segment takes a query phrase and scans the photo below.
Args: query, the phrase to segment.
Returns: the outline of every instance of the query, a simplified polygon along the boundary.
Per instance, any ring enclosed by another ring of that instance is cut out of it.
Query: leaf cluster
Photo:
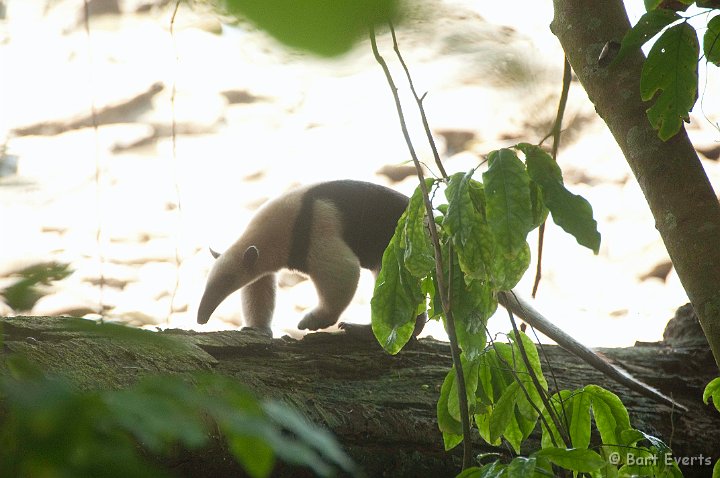
[[[378,340],[390,354],[399,351],[412,335],[416,315],[427,310],[430,316],[447,321],[447,309],[453,313],[466,399],[462,400],[455,366],[445,377],[437,406],[438,423],[447,450],[463,442],[463,406],[467,403],[469,415],[481,438],[493,446],[508,445],[519,455],[522,444],[540,423],[542,433],[541,450],[506,464],[498,462],[465,470],[460,477],[521,476],[553,476],[554,466],[591,476],[613,477],[635,472],[652,476],[680,476],[676,466],[666,466],[663,457],[671,451],[660,441],[631,428],[627,411],[616,395],[594,385],[550,395],[536,347],[524,333],[515,330],[508,335],[508,343],[493,342],[487,347],[486,323],[497,307],[497,292],[512,289],[530,264],[527,234],[545,221],[548,215],[582,245],[598,253],[600,238],[589,202],[565,189],[560,169],[552,157],[536,145],[523,144],[491,152],[481,182],[472,178],[475,170],[450,176],[446,183],[428,178],[425,185],[435,199],[443,185],[446,202],[433,206],[433,218],[427,218],[425,199],[420,187],[414,192],[385,253],[372,302],[372,326]],[[439,270],[428,230],[432,220],[440,237],[443,270]],[[591,445],[591,420],[599,430],[600,442]],[[441,292],[437,274],[442,274],[448,290]],[[448,304],[441,304],[441,294],[445,292]],[[644,439],[650,446],[639,446]]]
[[[182,450],[197,450],[208,446],[212,437],[222,435],[231,454],[251,477],[268,477],[278,460],[310,468],[317,476],[332,476],[340,469],[351,475],[357,474],[356,467],[328,433],[306,422],[304,418],[281,403],[270,401],[259,402],[247,389],[231,379],[210,374],[197,374],[182,378],[174,376],[148,376],[132,387],[124,390],[80,391],[63,379],[46,377],[37,367],[21,357],[14,356],[5,361],[10,374],[0,379],[0,468],[3,476],[31,477],[40,476],[69,477],[85,476],[102,477],[163,477],[172,475],[148,457],[172,456]]]
[[[594,477],[642,476],[647,477],[678,477],[683,476],[672,457],[672,450],[659,439],[632,428],[627,410],[616,395],[596,385],[589,385],[573,391],[563,390],[545,400],[540,396],[548,394],[547,383],[543,377],[537,350],[528,337],[521,333],[511,337],[511,344],[496,343],[477,364],[466,368],[466,382],[477,386],[474,396],[468,397],[475,422],[481,437],[491,445],[501,446],[501,438],[520,454],[520,445],[540,423],[542,432],[541,449],[525,457],[517,457],[507,464],[495,461],[486,465],[467,469],[457,476],[465,478],[496,477],[542,477],[555,476],[553,466]],[[454,374],[449,374],[444,382],[438,407],[439,424],[448,449],[461,441],[456,413],[457,401],[453,396]],[[529,356],[530,370],[519,360],[520,352],[516,344],[521,339]],[[591,422],[594,422],[600,436],[600,443],[591,443]],[[535,373],[541,384],[541,390],[535,389],[528,376]]]
[[[620,50],[613,63],[618,63],[629,53],[638,49],[653,38],[658,37],[648,54],[642,70],[640,88],[641,97],[645,101],[653,101],[652,105],[647,111],[648,118],[662,140],[667,140],[676,134],[681,128],[683,121],[689,122],[689,114],[698,99],[698,65],[700,50],[700,44],[696,30],[688,21],[688,17],[680,15],[677,11],[683,11],[693,4],[705,10],[710,16],[702,41],[702,52],[707,62],[720,66],[720,15],[716,14],[720,7],[720,2],[709,0],[679,0],[675,1],[659,0],[645,0],[645,6],[647,11],[625,36],[622,41]]]
[[[529,266],[530,254],[527,236],[530,231],[542,224],[550,213],[554,221],[581,244],[598,253],[600,238],[590,205],[584,198],[573,194],[565,188],[558,165],[549,154],[535,145],[519,144],[513,149],[502,149],[489,153],[487,171],[482,174],[483,182],[473,179],[475,171],[453,174],[444,187],[445,202],[434,207],[433,218],[428,220],[421,188],[416,189],[384,254],[372,301],[372,325],[376,338],[389,353],[397,353],[412,336],[416,316],[429,308],[430,317],[446,319],[441,302],[441,294],[447,294],[455,320],[459,346],[468,360],[475,361],[485,347],[485,327],[487,320],[497,309],[496,292],[510,289],[515,286]],[[446,291],[441,291],[437,280],[436,257],[428,232],[429,220],[433,220],[440,235],[444,277],[449,285]],[[444,182],[428,179],[425,186],[437,190]],[[518,153],[524,156],[524,162],[519,158]]]

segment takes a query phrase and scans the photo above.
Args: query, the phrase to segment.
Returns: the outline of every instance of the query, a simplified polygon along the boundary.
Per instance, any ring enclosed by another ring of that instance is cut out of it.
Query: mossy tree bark
[[[640,100],[640,78],[644,57],[641,51],[630,54],[618,64],[610,67],[599,66],[598,59],[605,44],[610,41],[620,42],[630,26],[622,0],[610,0],[600,3],[590,0],[554,0],[555,13],[551,28],[559,40],[573,69],[596,109],[616,139],[642,190],[655,219],[656,227],[660,233],[680,279],[697,314],[714,355],[716,364],[720,369],[720,205],[696,153],[684,129],[665,143],[660,140],[648,121],[645,110],[651,105]]]

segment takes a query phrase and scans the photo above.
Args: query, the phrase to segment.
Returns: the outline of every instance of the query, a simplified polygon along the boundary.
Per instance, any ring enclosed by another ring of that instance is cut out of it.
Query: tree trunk
[[[461,469],[458,449],[446,454],[436,423],[436,404],[443,379],[451,364],[449,345],[430,339],[415,341],[396,356],[387,355],[372,338],[350,334],[313,333],[298,341],[289,338],[273,339],[255,333],[233,331],[206,333],[176,330],[162,331],[187,346],[168,349],[68,327],[63,318],[15,318],[2,320],[4,339],[3,355],[22,353],[49,373],[63,375],[82,390],[126,388],[147,374],[179,374],[209,369],[242,382],[261,397],[278,398],[294,407],[314,422],[330,430],[368,476],[453,476]],[[659,437],[672,446],[677,456],[719,458],[720,419],[714,409],[701,404],[702,388],[713,377],[712,356],[705,347],[676,350],[657,344],[623,349],[602,349],[603,354],[642,380],[686,405],[691,410],[683,415],[613,383],[556,346],[544,346],[541,353],[553,367],[544,366],[549,384],[571,390],[591,382],[601,385],[619,394],[630,412],[632,426]],[[179,453],[177,458],[164,459],[164,464],[181,476],[238,476],[238,468],[219,442],[210,451]],[[473,453],[496,452],[508,458],[510,449],[491,447],[475,439]],[[273,476],[311,476],[309,472],[282,465]],[[539,434],[534,434],[524,450],[539,448]],[[688,467],[686,476],[707,476],[708,468],[701,465],[697,475]],[[7,373],[2,365],[0,374]]]
[[[638,50],[613,67],[599,66],[598,59],[605,44],[609,41],[620,42],[630,26],[622,0],[608,0],[601,3],[590,0],[554,0],[555,13],[551,28],[560,41],[570,63],[598,113],[609,127],[637,179],[655,219],[656,224],[686,292],[698,316],[715,358],[716,365],[720,368],[720,205],[697,155],[684,130],[666,142],[660,140],[648,121],[645,111],[651,105],[641,101],[639,84],[644,55]]]

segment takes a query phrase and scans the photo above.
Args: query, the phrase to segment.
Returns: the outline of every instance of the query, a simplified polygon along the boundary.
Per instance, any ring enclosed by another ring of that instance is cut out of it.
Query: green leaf
[[[409,273],[402,263],[403,254],[400,243],[407,216],[407,210],[400,218],[394,235],[384,253],[381,270],[376,281],[374,292],[371,302],[371,310],[372,330],[379,343],[388,353],[397,354],[412,336],[414,330],[418,306],[425,301],[425,297],[422,293],[420,280]]]
[[[332,476],[336,470],[336,466],[352,473],[354,466],[348,457],[343,457],[338,444],[324,431],[307,422],[304,418],[281,403],[270,401],[260,405],[254,397],[243,387],[233,380],[208,374],[197,376],[200,400],[205,404],[205,411],[216,423],[230,445],[230,450],[238,461],[246,470],[256,472],[258,476],[265,476],[271,459],[268,453],[268,447],[284,462],[306,466],[319,476]],[[239,449],[244,445],[258,445],[260,448]]]
[[[507,475],[507,465],[503,464],[499,461],[497,461],[484,465],[481,467],[471,467],[464,470],[454,478],[503,478],[509,476],[525,476],[523,475]]]
[[[471,180],[471,172],[466,174],[462,173],[457,173],[451,176],[445,194],[449,202],[447,211],[442,224],[449,234],[460,261],[460,267],[469,277],[481,280],[493,279],[492,274],[489,270],[490,265],[494,262],[496,256],[494,238],[481,212],[485,210],[484,201],[484,195],[481,183]]]
[[[447,374],[444,380],[441,388],[440,395],[437,405],[438,426],[443,435],[446,451],[451,449],[462,442],[462,423],[452,415],[450,411],[449,403],[455,379],[455,372],[453,367]]]
[[[529,267],[531,259],[531,254],[529,245],[526,242],[516,253],[514,256],[507,256],[505,261],[496,263],[495,276],[496,280],[493,286],[496,290],[510,290],[515,287]]]
[[[272,449],[263,438],[245,435],[234,435],[227,438],[228,446],[231,453],[243,467],[244,470],[253,478],[260,478],[269,476],[275,465],[275,456]]]
[[[532,230],[538,227],[546,221],[549,211],[544,202],[542,194],[542,191],[539,186],[535,181],[531,180],[530,185],[530,192],[533,220],[533,225]]]
[[[162,453],[168,451],[170,446],[177,441],[191,449],[198,448],[207,441],[206,430],[193,396],[194,392],[184,383],[167,378],[145,379],[138,387],[104,395],[107,405],[115,414],[117,426],[133,434],[141,444],[154,453]]]
[[[455,478],[480,478],[488,475],[483,475],[480,467],[470,467],[461,471]]]
[[[553,463],[563,468],[581,473],[591,473],[606,465],[606,461],[595,451],[587,449],[566,449],[553,447],[549,447],[536,452],[535,455],[539,457],[544,457],[548,459]]]
[[[715,464],[713,468],[712,478],[720,478],[720,459],[718,459]]]
[[[566,407],[569,408],[568,430],[573,447],[583,449],[589,447],[591,436],[591,399],[590,395],[584,393],[584,389],[580,389],[569,397]],[[561,419],[567,417],[567,414],[560,414]]]
[[[322,56],[335,56],[349,51],[358,40],[366,36],[370,25],[386,25],[389,20],[397,24],[399,17],[398,3],[393,0],[367,0],[363,1],[343,0],[306,0],[302,1],[284,0],[228,0],[223,2],[227,12],[241,19],[246,19],[273,36],[278,40],[288,46],[305,50]]]
[[[664,0],[644,0],[645,7],[646,11],[650,12],[651,11],[656,9]]]
[[[485,409],[479,407],[475,416],[481,436],[489,442],[497,441],[500,435],[519,453],[521,443],[530,435],[536,425],[538,414],[536,407],[542,407],[542,401],[530,378],[525,365],[520,357],[520,352],[515,344],[494,343],[493,349],[488,350],[479,360],[478,403],[485,405]],[[526,351],[533,368],[540,368],[534,344],[522,334]],[[547,386],[540,370],[537,378],[546,391]],[[517,383],[509,368],[515,369],[515,374],[522,383]],[[526,392],[534,404],[534,408],[527,399]],[[488,404],[495,404],[490,409]],[[521,391],[521,385],[526,391]]]
[[[356,465],[343,450],[333,436],[325,430],[309,422],[306,418],[279,401],[268,401],[263,404],[263,409],[268,416],[302,442],[313,447],[324,459],[331,462],[347,472],[355,475],[358,471]]]
[[[619,449],[611,445],[622,443],[622,432],[631,428],[627,410],[620,399],[613,393],[595,385],[588,385],[583,388],[584,392],[590,395],[592,409],[596,425],[601,437],[603,444],[610,445],[617,451],[623,452]]]
[[[426,310],[430,319],[434,319],[442,316],[443,312],[441,300],[435,277],[436,275],[434,271],[433,273],[421,281],[421,288],[422,292],[428,299],[429,310]]]
[[[704,390],[703,395],[703,403],[708,404],[712,396],[713,404],[720,413],[720,377],[714,379],[708,384]]]
[[[537,465],[535,457],[524,457],[520,456],[515,458],[508,464],[507,471],[507,475],[510,477],[531,477],[535,476],[535,470]]]
[[[646,111],[652,125],[658,132],[658,136],[664,141],[672,137],[680,130],[683,120],[689,121],[689,113],[697,99],[697,66],[699,50],[698,38],[694,29],[690,24],[684,22],[669,28],[661,35],[651,49],[642,70],[640,87],[642,99],[647,102],[652,99],[660,92],[653,106]]]
[[[520,358],[516,366],[519,377],[526,389],[534,405],[534,407],[523,393],[518,400],[518,409],[523,416],[533,419],[533,423],[537,416],[536,407],[540,409],[543,405],[540,393],[536,388],[523,360]],[[540,360],[536,345],[532,341],[525,333],[519,332],[525,352],[531,367],[532,373],[536,376],[538,381],[544,392],[548,391],[548,385],[542,371]],[[517,338],[514,332],[507,335],[514,342],[515,356],[522,357],[518,346],[517,348]]]
[[[496,392],[493,382],[493,370],[499,370],[500,363],[494,350],[490,349],[479,358],[478,381],[478,388],[476,391],[476,397],[479,403],[489,406],[495,403],[496,399]],[[498,398],[500,393],[497,393]]]
[[[663,445],[665,445],[660,440],[653,436],[647,435],[640,431],[635,429],[629,429],[621,432],[621,443],[630,446],[634,446],[634,444],[641,440],[646,438],[646,437],[650,440],[656,440]]]
[[[554,222],[568,233],[574,236],[579,244],[589,248],[596,254],[599,252],[601,237],[597,229],[597,223],[593,217],[592,207],[587,200],[568,191],[563,184],[560,168],[551,156],[538,147],[525,143],[516,146],[525,154],[528,174],[541,188],[544,201],[551,213]]]
[[[0,295],[4,297],[5,302],[13,309],[17,311],[30,310],[39,299],[43,296],[43,291],[37,286],[48,285],[55,281],[62,280],[73,273],[68,264],[51,261],[31,265],[20,270],[11,273],[10,276],[19,276],[17,282],[0,291]]]
[[[19,379],[0,377],[0,394],[3,398],[3,412],[0,423],[0,467],[4,476],[35,476],[39,473],[45,476],[104,476],[110,478],[130,476],[139,477],[164,477],[168,475],[141,459],[137,452],[137,445],[115,426],[112,410],[107,409],[98,392],[82,392],[64,380],[47,378],[33,374]]]
[[[571,439],[572,446],[581,449],[587,448],[590,444],[591,428],[591,396],[582,389],[573,391],[563,390],[559,393],[554,394],[550,399],[550,403],[556,415],[560,419],[562,426],[566,426]],[[554,446],[551,436],[555,439],[555,444],[562,444],[561,436],[550,416],[548,410],[544,409],[542,413],[545,419],[541,421],[543,434],[541,442],[543,448]],[[550,429],[545,428],[545,422],[549,425]]]
[[[487,221],[502,254],[513,258],[526,244],[526,237],[532,227],[533,221],[532,208],[530,199],[529,178],[524,165],[513,151],[508,149],[502,149],[489,153],[489,168],[483,175],[486,204]]]
[[[716,16],[709,20],[707,29],[703,37],[703,52],[707,60],[717,66],[720,66],[720,16]]]
[[[698,8],[719,9],[720,9],[720,0],[696,0],[696,4]]]
[[[428,230],[425,224],[426,212],[423,195],[421,188],[418,186],[411,198],[407,210],[407,214],[402,233],[402,242],[400,243],[403,250],[403,262],[408,271],[414,276],[421,279],[425,277],[433,271],[435,264],[433,248],[430,239]],[[433,180],[428,180],[431,185]]]
[[[486,327],[488,319],[497,310],[497,301],[492,289],[486,283],[475,280],[467,281],[459,265],[458,255],[452,254],[452,276],[449,282],[450,292],[450,305],[455,323],[455,327],[458,343],[464,354],[469,361],[475,361],[484,350],[486,343]]]
[[[518,394],[522,393],[517,382],[513,382],[504,390],[500,398],[494,406],[490,420],[490,425],[489,429],[491,439],[494,441],[503,435],[506,429],[514,417],[514,408],[517,400]]]
[[[472,363],[467,361],[463,354],[461,358],[469,411],[471,416],[475,409],[475,396],[478,385],[478,363]],[[448,398],[448,410],[454,419],[461,423],[461,418],[457,384],[457,379],[456,377],[451,386]],[[455,373],[454,367],[452,372]]]
[[[500,443],[500,437],[504,437],[514,450],[519,451],[521,443],[530,435],[537,423],[538,411],[532,411],[528,401],[509,369],[513,367],[519,377],[527,376],[526,368],[512,357],[520,357],[517,348],[507,343],[496,342],[479,359],[476,411],[474,417],[480,436],[489,443],[496,445]],[[528,389],[527,378],[523,378],[526,389],[533,396],[533,391]],[[538,398],[533,398],[537,406],[542,406]]]
[[[616,64],[630,52],[638,49],[648,41],[658,34],[663,29],[672,23],[683,18],[672,10],[662,9],[653,10],[649,9],[631,29],[627,32],[622,40],[620,50],[612,64]]]

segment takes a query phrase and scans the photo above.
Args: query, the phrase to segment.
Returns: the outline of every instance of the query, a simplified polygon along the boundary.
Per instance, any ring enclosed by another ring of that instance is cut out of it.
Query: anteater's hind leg
[[[352,251],[339,236],[332,236],[321,238],[317,237],[308,256],[308,273],[316,288],[319,300],[318,306],[308,312],[298,325],[298,329],[305,329],[316,330],[328,327],[336,323],[340,315],[347,307],[355,294],[360,274],[360,265],[359,260]]]

